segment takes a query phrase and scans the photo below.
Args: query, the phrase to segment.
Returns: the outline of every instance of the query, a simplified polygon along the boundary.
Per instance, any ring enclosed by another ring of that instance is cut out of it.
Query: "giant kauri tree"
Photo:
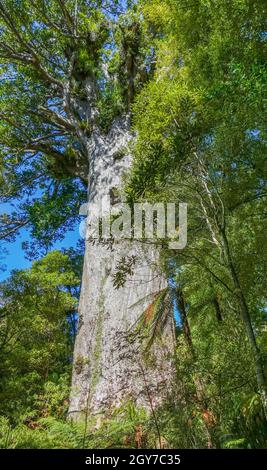
[[[119,202],[123,196],[123,177],[131,164],[131,107],[136,95],[153,73],[154,54],[140,16],[131,2],[96,0],[20,0],[0,1],[1,112],[1,194],[3,202],[20,201],[15,213],[2,216],[2,237],[9,239],[22,227],[29,226],[42,249],[49,247],[53,241],[63,236],[65,227],[71,227],[77,220],[80,204],[86,202],[93,203],[105,196],[109,196],[112,204]],[[167,389],[166,384],[171,368],[170,360],[157,350],[156,364],[148,371],[141,362],[139,341],[129,339],[129,332],[140,316],[154,300],[158,293],[167,286],[157,264],[157,256],[153,246],[126,241],[120,242],[86,237],[86,245],[79,310],[79,328],[75,345],[70,411],[70,416],[74,419],[88,415],[91,411],[99,413],[120,404],[123,400],[132,399],[141,405],[154,406]],[[117,267],[123,263],[127,265],[124,281],[114,285]],[[170,335],[169,345],[171,350],[172,339]]]

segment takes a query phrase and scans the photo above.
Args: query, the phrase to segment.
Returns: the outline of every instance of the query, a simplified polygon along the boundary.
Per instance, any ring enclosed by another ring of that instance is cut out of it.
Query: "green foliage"
[[[229,448],[258,448],[266,446],[266,424],[264,402],[267,346],[265,277],[266,267],[266,177],[264,108],[266,89],[266,36],[264,19],[267,10],[263,0],[141,0],[121,15],[121,2],[80,1],[76,15],[74,0],[64,2],[48,1],[0,1],[1,56],[0,83],[1,102],[0,197],[5,202],[20,197],[19,213],[1,216],[3,238],[10,238],[22,226],[30,224],[34,236],[48,246],[74,219],[83,196],[88,173],[88,143],[95,127],[107,132],[116,117],[132,110],[136,138],[133,148],[134,159],[126,190],[130,201],[144,200],[188,203],[188,246],[180,252],[168,250],[163,242],[161,259],[167,275],[172,281],[180,313],[177,329],[176,370],[172,397],[156,410],[157,422],[130,403],[99,423],[90,417],[87,424],[66,422],[73,337],[80,268],[74,253],[52,252],[28,270],[15,272],[1,287],[0,328],[0,445],[4,448],[72,448],[135,447],[136,426],[142,426],[144,448],[157,446],[158,430],[172,448],[218,447]],[[139,326],[149,338],[149,346],[164,329],[173,301],[172,293],[167,289],[160,293],[144,314]],[[115,286],[120,288],[131,271],[136,259],[122,258],[114,279]],[[36,187],[41,194],[34,199]]]
[[[155,445],[156,437],[155,431],[151,431],[151,423],[145,412],[141,410],[137,410],[131,402],[115,412],[112,416],[107,419],[101,419],[100,425],[97,418],[90,420],[87,424],[67,422],[50,416],[34,422],[34,428],[22,424],[12,427],[7,418],[1,418],[0,423],[0,448],[97,448],[135,448],[135,431],[137,426],[142,426],[144,436],[148,436],[148,429],[150,432],[150,442]],[[150,446],[147,440],[145,446]]]
[[[61,236],[77,216],[79,206],[86,196],[85,187],[88,183],[90,151],[90,141],[93,131],[107,132],[115,118],[126,113],[131,105],[135,96],[147,78],[146,63],[149,59],[150,47],[146,39],[146,32],[141,15],[132,4],[114,0],[98,0],[93,2],[69,0],[62,2],[51,0],[47,2],[23,0],[17,1],[0,1],[0,27],[1,33],[0,56],[0,94],[1,98],[0,133],[0,200],[9,202],[15,199],[17,203],[17,213],[0,217],[1,238],[11,239],[25,223],[32,228],[32,236],[46,244]]]
[[[180,252],[162,249],[162,260],[168,275],[183,294],[185,301],[184,317],[181,326],[184,337],[178,335],[178,401],[182,395],[183,408],[178,413],[184,436],[177,430],[177,447],[227,446],[262,447],[266,440],[266,425],[263,410],[264,402],[266,416],[266,324],[264,282],[266,267],[266,243],[263,236],[265,232],[266,177],[264,118],[263,104],[266,91],[266,81],[264,68],[266,41],[263,23],[265,7],[262,1],[211,2],[201,1],[143,1],[142,5],[145,19],[157,34],[155,42],[157,61],[154,77],[138,96],[134,106],[134,122],[137,133],[133,168],[126,187],[130,201],[142,200],[188,202],[188,245]],[[246,419],[246,405],[255,394],[255,389],[262,395],[262,402],[258,399],[259,410],[252,414],[252,422]],[[161,311],[156,309],[154,321],[160,322]],[[259,361],[264,387],[258,378]],[[259,422],[257,430],[253,424],[254,420]]]
[[[80,281],[72,267],[72,261],[67,255],[57,251],[49,253],[46,257],[34,263],[31,269],[23,271],[14,271],[11,277],[1,285],[0,335],[1,377],[0,395],[1,399],[0,413],[16,421],[23,416],[25,420],[33,420],[40,415],[53,413],[57,416],[62,416],[66,413],[71,362],[74,334],[72,327],[73,317],[77,307],[77,297]]]

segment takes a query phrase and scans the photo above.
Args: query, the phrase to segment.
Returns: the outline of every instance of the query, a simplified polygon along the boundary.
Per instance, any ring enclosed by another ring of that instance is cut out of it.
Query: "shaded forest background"
[[[176,327],[176,340],[174,388],[167,402],[149,414],[131,402],[114,411],[101,423],[94,416],[84,425],[67,421],[73,348],[77,326],[77,311],[82,269],[82,248],[58,251],[52,250],[53,242],[63,236],[67,228],[78,223],[78,209],[86,197],[86,188],[80,162],[82,151],[76,144],[53,135],[53,141],[37,143],[44,121],[33,113],[34,130],[25,110],[29,105],[47,115],[36,104],[44,92],[40,78],[45,72],[56,87],[60,76],[57,53],[68,48],[68,36],[63,34],[76,2],[0,1],[1,109],[0,113],[1,159],[0,195],[3,202],[21,199],[20,213],[1,215],[1,239],[11,242],[21,227],[28,226],[33,240],[26,248],[33,261],[30,269],[14,271],[1,285],[0,304],[0,448],[98,448],[127,447],[152,448],[165,446],[176,448],[266,448],[267,429],[266,360],[266,148],[265,114],[266,90],[266,5],[262,0],[155,0],[123,3],[117,2],[91,2],[91,16],[87,17],[83,9],[78,16],[82,33],[93,30],[99,38],[97,54],[89,43],[77,42],[80,74],[99,73],[101,85],[98,96],[101,112],[98,119],[104,130],[115,116],[130,109],[136,138],[132,145],[133,166],[125,182],[125,191],[129,202],[188,202],[188,245],[183,251],[169,251],[167,240],[160,240],[161,266],[171,284],[156,299],[140,320],[140,326],[147,339],[146,349],[163,333],[167,315],[173,315],[174,305],[179,314]],[[51,70],[43,71],[36,59],[31,69],[29,56],[40,40],[50,45]],[[96,56],[106,54],[109,73],[117,77],[110,88],[106,86],[98,69]],[[129,57],[135,58],[133,83],[129,84]],[[37,146],[30,150],[25,147],[31,131]],[[117,276],[121,280],[128,271],[122,264]],[[30,28],[34,30],[36,44],[29,42]],[[49,43],[52,35],[57,35],[59,43]],[[41,17],[47,28],[37,27]],[[108,16],[110,23],[105,31],[103,25]],[[27,43],[29,57],[23,56]],[[31,94],[35,83],[37,93]]]

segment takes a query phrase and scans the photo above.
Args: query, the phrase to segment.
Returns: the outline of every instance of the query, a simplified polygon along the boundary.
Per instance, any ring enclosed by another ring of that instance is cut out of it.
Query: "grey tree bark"
[[[149,361],[143,359],[141,340],[136,338],[133,342],[129,333],[141,315],[153,301],[156,294],[167,286],[167,282],[158,265],[158,250],[152,245],[145,244],[139,241],[119,240],[113,243],[104,243],[98,240],[87,239],[86,244],[82,285],[79,308],[79,324],[75,347],[71,394],[69,412],[70,417],[75,420],[85,418],[90,414],[107,414],[127,400],[133,400],[137,405],[150,409],[162,401],[169,394],[173,371],[172,357],[174,350],[174,328],[172,316],[162,339],[156,350],[151,351]],[[127,117],[116,120],[107,135],[102,135],[96,131],[93,135],[90,145],[90,172],[88,197],[89,203],[93,203],[105,196],[122,188],[123,175],[129,168],[131,164],[129,145],[132,136],[129,130],[129,119]],[[133,268],[133,272],[122,287],[116,289],[113,284],[113,278],[118,263],[123,256],[135,256],[137,261]]]

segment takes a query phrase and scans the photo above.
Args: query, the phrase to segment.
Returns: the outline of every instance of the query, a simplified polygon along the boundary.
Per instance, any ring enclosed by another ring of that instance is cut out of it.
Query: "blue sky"
[[[1,254],[1,258],[0,263],[1,267],[0,272],[0,281],[1,281],[7,278],[13,269],[22,269],[27,268],[31,266],[31,262],[25,257],[25,253],[22,247],[22,243],[26,241],[32,241],[32,240],[27,229],[22,229],[14,242],[10,243],[2,243],[1,247],[6,251]],[[66,232],[64,239],[54,244],[52,249],[56,249],[67,248],[76,246],[77,242],[80,238],[79,231],[79,224],[78,222],[76,230]]]

